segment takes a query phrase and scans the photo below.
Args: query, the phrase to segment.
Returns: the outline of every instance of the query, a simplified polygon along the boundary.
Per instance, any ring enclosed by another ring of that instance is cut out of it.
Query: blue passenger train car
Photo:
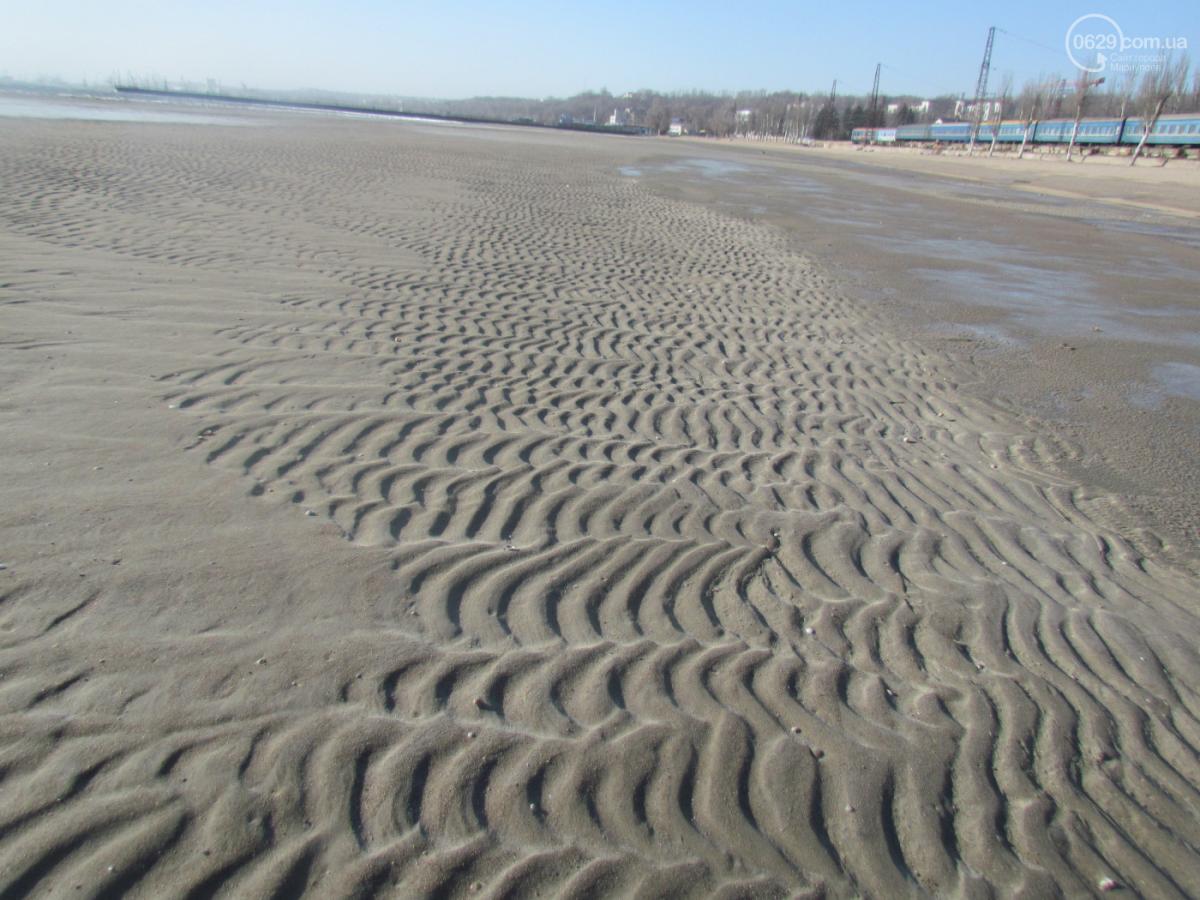
[[[1023,121],[1010,120],[999,123],[996,138],[997,143],[1021,143],[1029,127],[1028,143],[1033,144],[1068,144],[1074,135],[1075,143],[1082,145],[1134,145],[1141,140],[1144,126],[1141,117],[1123,118],[1086,118],[1081,120],[1077,130],[1073,119],[1063,118],[1040,120],[1028,125]],[[971,138],[971,124],[963,122],[903,125],[893,129],[854,129],[850,139],[856,143],[968,143]],[[1200,114],[1160,116],[1145,143],[1163,146],[1200,147]],[[978,125],[976,136],[977,143],[991,143],[996,125],[991,123]]]

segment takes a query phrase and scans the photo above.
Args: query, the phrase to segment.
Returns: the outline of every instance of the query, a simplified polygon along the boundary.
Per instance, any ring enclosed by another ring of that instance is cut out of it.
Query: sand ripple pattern
[[[661,196],[616,175],[590,143],[437,145],[421,135],[325,130],[292,141],[258,133],[221,138],[87,139],[87,165],[77,145],[14,147],[0,159],[3,226],[39,240],[208,272],[305,271],[312,286],[244,297],[244,315],[217,328],[216,352],[162,378],[163,402],[195,422],[194,462],[243,472],[248,500],[314,519],[365,559],[385,559],[394,590],[379,621],[338,635],[303,622],[279,640],[252,691],[244,679],[258,651],[232,634],[200,637],[187,653],[229,660],[226,678],[162,683],[129,668],[71,668],[49,685],[9,668],[0,689],[9,738],[0,749],[7,804],[0,812],[0,897],[54,889],[105,860],[114,872],[92,895],[291,896],[307,888],[315,896],[1082,896],[1108,876],[1146,897],[1200,896],[1200,665],[1194,583],[1099,524],[1110,501],[1051,473],[1048,463],[1072,449],[1025,433],[1011,416],[962,398],[946,359],[891,334],[817,265],[773,232]],[[73,632],[72,606],[42,622],[11,622],[5,647]],[[326,679],[296,689],[288,661],[324,653]],[[187,697],[187,712],[165,712],[154,696]],[[105,688],[117,680],[142,687],[121,698]]]

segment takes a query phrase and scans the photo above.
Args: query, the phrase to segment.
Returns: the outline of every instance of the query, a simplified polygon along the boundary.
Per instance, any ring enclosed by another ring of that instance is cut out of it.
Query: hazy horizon
[[[1120,23],[1126,35],[1184,38],[1191,50],[1200,45],[1200,11],[1195,3],[1167,2],[1150,9],[1128,1],[1048,12],[1044,4],[1020,0],[1003,7],[970,7],[934,0],[903,9],[883,4],[863,4],[854,17],[825,5],[760,2],[731,7],[726,4],[663,2],[641,7],[614,1],[584,11],[536,1],[505,14],[476,3],[452,2],[433,9],[395,9],[377,0],[354,0],[334,7],[324,3],[215,0],[201,8],[165,10],[152,3],[122,0],[96,5],[71,0],[12,10],[0,18],[0,75],[18,79],[102,82],[114,76],[246,86],[264,90],[308,90],[445,99],[476,97],[561,97],[606,89],[615,95],[634,90],[729,92],[764,90],[824,91],[836,77],[840,93],[868,94],[876,62],[883,62],[882,94],[929,96],[969,92],[973,88],[988,26],[1000,27],[993,56],[993,79],[1011,76],[1016,84],[1040,74],[1074,74],[1063,45],[1067,28],[1080,16],[1098,11]]]

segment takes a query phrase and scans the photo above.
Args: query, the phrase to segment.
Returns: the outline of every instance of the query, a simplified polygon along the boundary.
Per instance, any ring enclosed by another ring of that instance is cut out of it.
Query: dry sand
[[[1123,500],[1051,473],[1060,445],[956,385],[961,363],[905,336],[776,230],[652,192],[615,170],[651,144],[592,136],[265,115],[261,127],[9,122],[0,136],[0,697],[0,890],[4,896],[568,896],[1082,896],[1112,888],[1151,898],[1200,894],[1200,629],[1196,575],[1149,555],[1103,524]]]

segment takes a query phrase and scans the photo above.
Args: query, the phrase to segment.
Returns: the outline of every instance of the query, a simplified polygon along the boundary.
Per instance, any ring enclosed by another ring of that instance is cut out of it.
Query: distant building
[[[972,120],[979,118],[981,122],[1001,117],[1003,104],[1000,100],[988,100],[982,101],[978,104],[968,102],[961,99],[955,102],[954,117],[963,120]]]
[[[668,134],[672,136],[682,136],[690,133],[690,129],[682,119],[676,118],[672,118],[668,130]]]
[[[907,107],[915,116],[923,116],[928,114],[930,110],[930,100],[924,100],[917,103],[908,103]],[[894,102],[887,105],[886,109],[887,115],[896,115],[902,107],[906,105],[904,102]]]
[[[563,113],[559,115],[558,122],[559,126],[569,126],[574,124],[574,119],[571,114]]]
[[[626,126],[632,124],[634,118],[632,110],[628,108],[622,109],[614,108],[613,112],[607,121],[607,125],[612,126]]]
[[[753,115],[753,109],[742,109],[736,111],[736,118],[740,121],[749,121]]]

